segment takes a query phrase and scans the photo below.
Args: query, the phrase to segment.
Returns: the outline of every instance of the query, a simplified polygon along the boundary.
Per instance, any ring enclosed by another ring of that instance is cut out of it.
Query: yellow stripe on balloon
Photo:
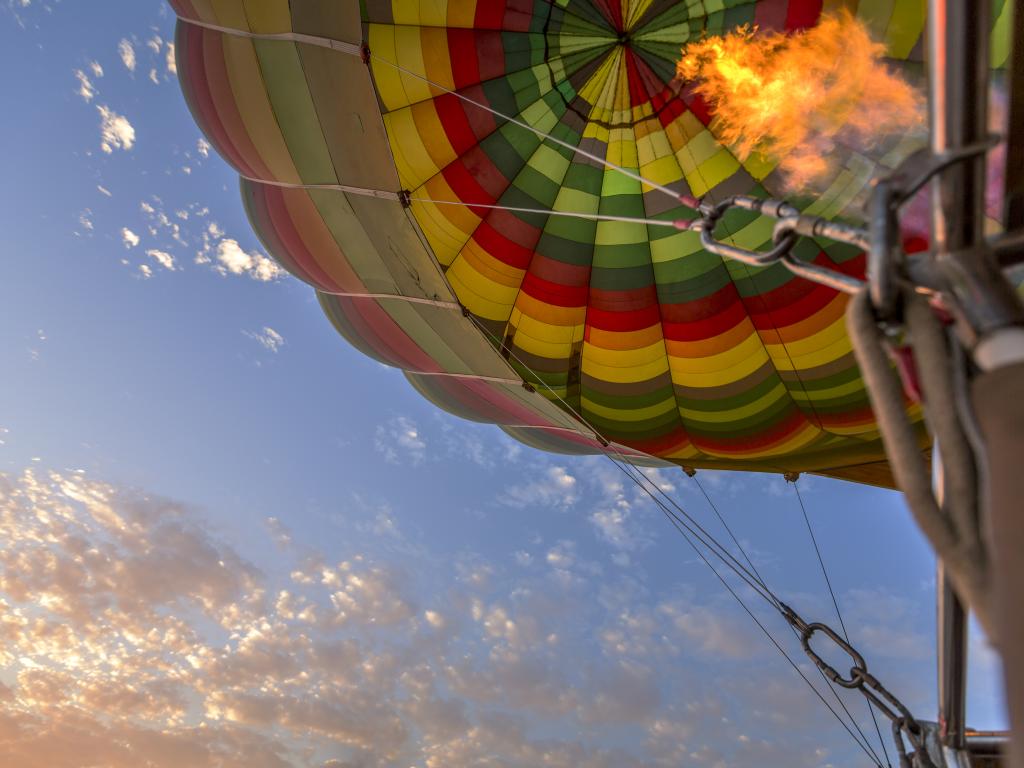
[[[581,362],[581,371],[599,380],[615,383],[635,383],[649,380],[661,375],[669,370],[662,342],[643,348],[632,350],[609,350],[594,346],[584,341]]]
[[[579,328],[578,333],[574,333],[577,341],[581,339],[586,310],[586,306],[572,307],[564,307],[547,303],[521,291],[516,300],[516,307],[517,311],[537,322],[541,322],[551,326]]]
[[[257,33],[267,33],[271,34],[288,32],[292,29],[290,8],[287,0],[244,0],[244,15],[248,21],[250,31]]]
[[[596,347],[613,350],[626,350],[646,347],[663,341],[662,329],[661,325],[657,324],[641,330],[625,332],[617,331],[609,331],[591,327],[588,336],[589,343]]]
[[[845,319],[840,317],[820,331],[812,336],[785,344],[771,343],[766,339],[764,345],[772,359],[773,363],[778,370],[803,370],[821,366],[831,362],[849,353],[852,349],[845,328]],[[762,336],[768,336],[772,331],[762,331]]]

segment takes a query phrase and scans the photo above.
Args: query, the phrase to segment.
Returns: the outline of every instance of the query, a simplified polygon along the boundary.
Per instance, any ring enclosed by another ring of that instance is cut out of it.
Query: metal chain
[[[798,632],[803,649],[808,657],[830,681],[844,688],[860,691],[871,705],[890,720],[901,768],[936,768],[928,754],[925,742],[925,730],[905,705],[874,676],[868,671],[866,661],[853,645],[831,627],[821,622],[808,623],[786,604],[782,602],[781,610],[784,617]],[[817,632],[823,634],[850,657],[853,663],[847,678],[820,656],[811,645],[811,640]],[[906,741],[914,748],[908,756]]]
[[[802,260],[793,255],[792,251],[801,236],[822,237],[850,244],[867,251],[869,245],[868,233],[864,229],[820,217],[803,214],[790,203],[772,198],[762,199],[742,195],[731,197],[717,204],[702,203],[699,209],[702,217],[691,225],[691,229],[700,230],[702,248],[723,257],[736,260],[751,266],[764,267],[780,262],[794,274],[829,286],[846,293],[857,293],[866,285],[865,281],[838,271]],[[761,214],[777,220],[773,235],[773,245],[768,251],[752,251],[715,239],[714,232],[717,224],[732,207]]]

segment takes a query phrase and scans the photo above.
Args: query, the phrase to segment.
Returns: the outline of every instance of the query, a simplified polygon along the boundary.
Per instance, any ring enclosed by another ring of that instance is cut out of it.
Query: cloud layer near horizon
[[[279,520],[270,520],[267,538],[283,548],[283,560],[261,570],[201,523],[186,506],[68,473],[26,471],[19,476],[0,476],[0,534],[7,544],[0,555],[0,763],[31,768],[77,766],[329,766],[333,768],[473,765],[618,767],[648,765],[754,765],[766,749],[795,765],[819,765],[828,753],[798,739],[776,744],[737,732],[730,722],[731,695],[771,726],[817,718],[812,702],[788,681],[749,667],[762,655],[745,637],[734,613],[686,594],[670,602],[652,603],[629,578],[601,586],[596,600],[587,583],[601,567],[583,560],[569,541],[508,566],[463,560],[441,573],[414,574],[405,566],[353,552],[339,560],[295,548]],[[746,673],[730,679],[701,676],[686,658],[741,665]],[[430,592],[416,586],[423,575],[437,583]],[[381,536],[401,537],[392,524]]]

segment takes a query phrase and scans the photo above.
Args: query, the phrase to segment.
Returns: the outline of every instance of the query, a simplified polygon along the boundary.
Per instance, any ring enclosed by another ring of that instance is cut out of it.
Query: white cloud
[[[81,227],[88,232],[94,230],[94,225],[92,221],[92,217],[93,213],[91,209],[86,208],[79,214],[78,221]]]
[[[97,185],[97,190],[102,194],[107,197],[111,197],[112,193],[108,189],[101,185]]]
[[[435,553],[401,558],[401,565],[373,561],[357,549],[330,557],[297,545],[273,552],[263,573],[181,504],[86,478],[75,472],[47,473],[34,468],[17,476],[0,475],[0,700],[0,764],[42,768],[78,766],[83,756],[110,768],[201,766],[235,768],[367,768],[507,765],[555,768],[609,768],[683,765],[746,768],[768,763],[803,768],[857,765],[853,746],[843,749],[844,734],[815,709],[815,701],[781,670],[745,665],[731,672],[712,652],[690,665],[665,650],[673,632],[702,655],[712,636],[702,627],[718,611],[679,602],[674,611],[659,611],[634,592],[616,603],[594,598],[609,585],[583,584],[595,594],[561,590],[548,571],[503,582],[500,573],[478,588],[464,580],[438,585],[435,580],[463,569]],[[545,553],[553,568],[580,568],[581,560],[565,541]],[[604,623],[617,633],[622,650],[599,633]],[[676,629],[679,616],[692,616],[699,630]],[[273,535],[281,533],[280,521],[266,521]]]
[[[286,274],[275,262],[266,256],[256,251],[248,252],[244,251],[236,240],[229,238],[224,238],[216,246],[217,269],[223,274],[246,275],[253,279],[266,282],[281,278]]]
[[[156,56],[160,52],[163,42],[162,38],[158,35],[155,35],[146,41],[146,45]]]
[[[147,279],[151,277],[153,273],[152,269],[149,265],[145,264],[140,264],[138,267],[139,271],[144,279]]]
[[[96,89],[91,81],[84,71],[80,69],[75,69],[74,75],[79,84],[77,93],[86,103],[90,102],[96,94]]]
[[[122,241],[126,248],[133,248],[139,245],[140,239],[138,235],[128,228],[122,228],[121,231]]]
[[[175,45],[169,42],[166,47],[166,68],[168,73],[173,75],[177,74],[176,62]]]
[[[279,333],[269,326],[264,326],[262,330],[257,332],[251,331],[242,331],[245,336],[254,340],[270,352],[275,353],[285,344],[285,339]]]
[[[101,136],[101,150],[110,155],[116,147],[127,151],[131,149],[135,141],[135,130],[127,118],[118,114],[104,105],[97,105],[101,120],[100,130]]]
[[[159,84],[159,79],[155,68],[151,68],[149,71],[148,77],[151,82],[155,84]]]
[[[126,39],[121,39],[118,45],[118,53],[124,66],[131,72],[134,72],[136,65],[136,56],[134,48],[131,42]]]
[[[155,260],[160,266],[169,271],[175,271],[176,267],[175,261],[172,255],[164,251],[157,249],[150,249],[146,251],[146,255]]]
[[[377,452],[381,453],[389,463],[400,463],[403,458],[408,459],[412,464],[417,465],[423,462],[426,457],[427,444],[415,423],[410,419],[404,416],[399,416],[390,420],[387,424],[378,426],[376,431],[374,445]]]
[[[101,65],[96,61],[90,61],[88,65],[90,70],[94,76],[98,78],[103,77],[104,71]]]
[[[498,502],[506,506],[520,509],[535,506],[547,506],[566,508],[576,503],[578,496],[577,479],[562,466],[548,466],[541,471],[537,479],[520,484],[506,487],[498,498]]]
[[[197,141],[197,150],[201,157],[208,158],[211,146],[206,139],[201,137]]]

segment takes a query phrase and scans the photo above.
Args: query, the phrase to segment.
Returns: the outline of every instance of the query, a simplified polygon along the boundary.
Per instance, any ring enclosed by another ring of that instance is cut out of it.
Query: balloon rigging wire
[[[816,696],[838,721],[860,748],[878,768],[884,768],[862,731],[834,689],[832,691],[854,726],[864,740],[860,739],[793,660],[777,640],[746,604],[743,599],[711,563],[693,540],[695,538],[759,596],[781,613],[781,602],[759,577],[753,574],[672,498],[646,475],[596,429],[575,409],[511,350],[509,355],[522,367],[578,420],[577,432],[588,437],[578,426],[585,426],[602,446],[601,453],[649,497],[677,531],[723,584],[729,592]],[[495,343],[500,343],[499,339],[470,312],[466,316]],[[648,487],[648,483],[679,512],[674,512]]]
[[[607,168],[670,196],[676,201],[694,210],[698,209],[699,203],[694,196],[679,192],[645,177],[638,173],[619,165],[533,126],[522,120],[504,113],[453,89],[446,87],[427,77],[398,63],[382,57],[371,50],[368,54],[370,58],[387,65],[434,88],[490,113],[495,116],[529,131],[542,138],[567,149]]]
[[[512,206],[497,204],[476,203],[460,200],[442,200],[412,195],[407,198],[410,202],[418,202],[466,207],[508,211],[512,212],[551,216],[557,216],[590,220],[595,221],[605,221],[667,227],[679,230],[685,230],[689,228],[690,222],[686,220],[671,220],[647,218],[562,210]]]
[[[870,742],[833,686],[829,689],[849,719],[860,738],[854,732],[847,723],[829,703],[775,638],[695,544],[673,516],[665,515],[694,551],[722,583],[743,609],[822,703],[832,714],[870,760],[879,768],[883,768],[882,764]],[[621,470],[629,475],[625,468],[620,466]],[[655,499],[656,503],[665,511],[663,506]],[[795,633],[799,636],[795,628],[791,627]],[[645,489],[649,496],[654,497]],[[617,462],[609,457],[618,466]],[[823,679],[827,680],[822,672]],[[636,478],[631,478],[636,482]]]
[[[183,23],[227,35],[255,40],[271,40],[298,43],[331,49],[347,55],[361,57],[364,61],[372,59],[425,83],[429,86],[479,108],[582,156],[606,168],[610,169],[673,198],[676,202],[695,210],[699,209],[699,201],[690,194],[681,193],[646,177],[528,124],[524,121],[506,114],[455,90],[447,87],[409,68],[375,53],[367,46],[320,36],[291,32],[275,33],[255,32],[222,26],[199,20],[178,17]]]
[[[834,698],[843,710],[864,742],[861,748],[866,752],[870,749],[870,754],[878,768],[882,768],[881,759],[863,730],[839,694],[836,684],[825,675],[819,667],[818,672],[822,679],[826,683]],[[849,640],[843,620],[823,562],[804,507],[802,498],[794,481],[794,486],[810,532],[831,596],[845,636]],[[703,487],[698,478],[694,476],[695,481],[709,504],[750,566],[758,576],[760,576],[746,552],[734,535],[717,508]],[[886,766],[891,768],[891,764],[884,738],[882,736],[874,708],[867,702],[868,710],[885,757]],[[683,148],[689,153],[698,177],[706,188],[710,188],[691,149],[688,144]],[[821,421],[810,398],[803,380],[797,374],[796,379],[808,400],[820,427]],[[785,341],[780,338],[781,345],[793,371],[796,372],[796,367]],[[751,270],[745,263],[740,265],[752,284],[756,287],[755,271]],[[758,294],[762,304],[774,322],[772,311],[759,290]],[[727,234],[727,238],[731,238],[728,223],[723,221],[723,226]],[[795,627],[790,626],[795,635],[800,636]],[[860,741],[855,738],[860,746]]]
[[[823,575],[845,640],[849,644],[850,638],[826,567],[803,500],[798,484],[795,480],[792,484],[797,499]],[[870,714],[885,756],[887,765],[891,765],[885,742],[883,738],[874,708],[870,703],[866,702]]]
[[[698,476],[694,474],[691,478],[700,490],[709,505],[744,558],[756,575],[760,576],[760,574],[743,546],[737,538],[712,499],[705,489]],[[822,671],[818,669],[819,674],[828,685],[833,697],[853,724],[863,741],[868,745],[877,765],[881,766],[881,760],[864,732],[837,691],[836,685],[826,677]],[[869,703],[867,705],[885,756],[885,764],[891,768],[891,764],[885,744],[873,709]],[[795,635],[800,637],[795,627],[791,627]]]

